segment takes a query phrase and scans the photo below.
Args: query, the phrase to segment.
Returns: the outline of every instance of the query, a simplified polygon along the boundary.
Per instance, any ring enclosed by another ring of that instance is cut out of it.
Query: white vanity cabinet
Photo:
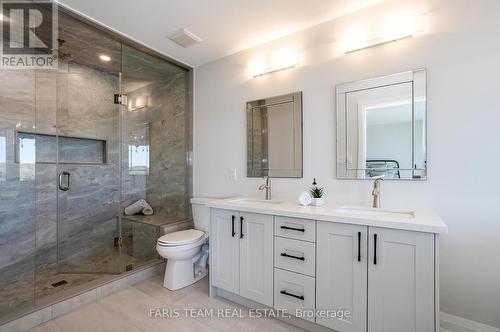
[[[287,310],[287,313],[302,318],[288,321],[308,330],[323,330],[327,328],[337,332],[439,332],[438,271],[438,234],[446,231],[446,225],[437,217],[432,218],[422,212],[415,217],[416,221],[392,225],[387,221],[343,217],[333,214],[326,219],[325,214],[316,216],[324,220],[315,220],[313,212],[309,218],[291,217],[300,214],[295,206],[290,206],[290,215],[283,215],[286,207],[276,210],[268,207],[245,212],[243,205],[240,211],[212,207],[210,242],[211,295],[218,295],[251,307],[264,306]],[[312,316],[298,315],[312,311]],[[345,314],[343,318],[339,318],[339,313]]]
[[[213,209],[211,215],[211,237],[210,244],[211,266],[211,281],[212,285],[243,297],[268,306],[273,306],[273,216],[267,215],[217,209]]]
[[[342,320],[329,318],[316,319],[317,323],[341,332],[426,332],[435,330],[434,253],[434,234],[327,222],[318,222],[317,263],[317,294],[316,308],[351,310],[351,318]]]
[[[316,323],[343,332],[359,332],[366,331],[367,321],[367,260],[367,240],[368,226],[363,226],[317,221],[317,285],[316,308],[331,310],[349,310],[351,315],[345,319],[327,318],[317,318]]]
[[[274,309],[286,310],[290,315],[297,315],[314,323],[315,319],[314,315],[301,315],[301,313],[309,312],[313,312],[315,308],[316,296],[316,237],[315,233],[316,225],[316,221],[306,219],[275,216],[274,278]]]
[[[435,306],[434,235],[429,233],[417,232],[373,227],[369,227],[368,264],[368,332],[426,332],[435,330]]]
[[[240,235],[240,295],[256,302],[269,306],[273,306],[273,225],[273,216],[269,215],[240,212],[240,224],[242,231]]]
[[[240,256],[240,248],[239,225],[239,211],[213,209],[211,213],[210,238],[210,281],[215,286],[233,293],[239,294]]]

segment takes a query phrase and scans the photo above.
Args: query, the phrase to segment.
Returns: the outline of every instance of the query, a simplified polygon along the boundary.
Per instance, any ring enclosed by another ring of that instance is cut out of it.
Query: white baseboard
[[[440,326],[441,332],[500,332],[499,328],[494,327],[470,320],[457,316],[452,315],[447,313],[441,312],[440,315]]]

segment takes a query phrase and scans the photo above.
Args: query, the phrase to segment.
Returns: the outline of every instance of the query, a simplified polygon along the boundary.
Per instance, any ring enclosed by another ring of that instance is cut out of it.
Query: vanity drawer
[[[274,261],[275,267],[290,271],[308,275],[311,276],[315,276],[315,245],[314,243],[291,239],[275,237],[275,257]]]
[[[312,242],[315,242],[315,228],[316,224],[315,220],[304,219],[287,217],[279,216],[275,216],[275,236],[277,236],[294,239]]]
[[[315,278],[275,268],[274,271],[274,308],[279,309],[285,309],[290,314],[295,315],[297,310],[314,310],[315,306]],[[305,314],[302,318],[313,322],[315,321],[314,317],[308,317]]]

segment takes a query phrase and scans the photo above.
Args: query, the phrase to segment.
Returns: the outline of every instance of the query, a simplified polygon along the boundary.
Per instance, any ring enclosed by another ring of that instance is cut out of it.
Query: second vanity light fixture
[[[296,50],[282,49],[277,51],[270,56],[268,55],[267,57],[263,56],[255,58],[250,64],[249,68],[251,77],[256,77],[275,72],[287,69],[297,67],[300,63],[300,52]]]
[[[424,15],[420,13],[406,12],[399,12],[391,15],[382,19],[377,19],[366,22],[367,21],[352,26],[345,30],[338,44],[338,52],[342,54],[346,54],[367,48],[411,37],[424,31]]]

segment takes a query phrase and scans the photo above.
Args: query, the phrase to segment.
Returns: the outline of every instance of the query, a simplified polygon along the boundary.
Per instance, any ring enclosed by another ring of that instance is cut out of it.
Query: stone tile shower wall
[[[188,194],[188,188],[186,183],[187,173],[186,151],[187,147],[186,134],[186,84],[187,74],[183,69],[176,74],[162,80],[155,81],[143,87],[127,92],[129,102],[146,95],[148,100],[148,106],[139,110],[125,112],[123,116],[123,156],[122,169],[123,173],[122,188],[124,206],[142,198],[146,199],[158,214],[164,213],[170,217],[188,218],[189,214],[189,207],[186,198]],[[132,144],[129,133],[138,125],[147,124],[149,127],[150,163],[149,175],[130,175],[128,167],[128,145]]]

